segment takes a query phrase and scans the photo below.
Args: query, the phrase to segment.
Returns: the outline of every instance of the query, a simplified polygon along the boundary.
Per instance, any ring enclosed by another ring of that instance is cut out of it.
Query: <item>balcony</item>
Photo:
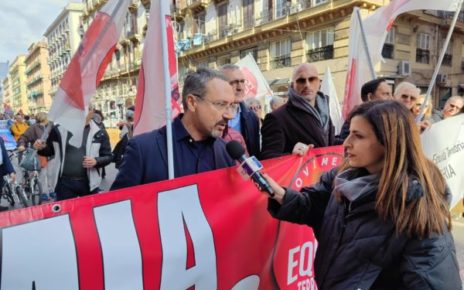
[[[429,64],[430,60],[430,51],[428,50],[417,48],[416,51],[416,62],[418,63]]]
[[[445,54],[442,62],[442,65],[447,66],[452,66],[452,55],[450,54]]]
[[[289,67],[291,64],[291,59],[290,55],[281,55],[283,56],[275,57],[273,58],[270,63],[272,69],[282,68],[285,67]]]
[[[308,61],[313,62],[315,62],[324,60],[331,59],[333,58],[334,50],[333,45],[329,45],[329,46],[322,47],[314,49],[308,51]]]
[[[386,59],[393,59],[394,57],[394,45],[392,44],[385,43],[382,50],[382,57]]]
[[[186,3],[186,8],[191,10],[194,13],[196,13],[205,9],[208,5],[209,0],[187,0]],[[182,13],[185,11],[181,11]]]

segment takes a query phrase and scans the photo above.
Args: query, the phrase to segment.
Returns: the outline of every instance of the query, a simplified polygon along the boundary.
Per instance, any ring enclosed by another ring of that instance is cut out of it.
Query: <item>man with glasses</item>
[[[261,159],[277,157],[285,154],[294,153],[302,155],[306,152],[311,144],[315,147],[322,147],[329,146],[334,144],[334,128],[331,121],[329,111],[329,98],[320,91],[320,81],[316,67],[311,64],[305,63],[296,67],[293,73],[291,84],[289,88],[287,103],[276,110],[266,115],[261,131],[262,135],[262,144]]]
[[[460,96],[451,96],[446,102],[444,106],[442,111],[435,110],[434,109],[431,117],[431,121],[434,122],[434,123],[455,115],[459,114],[462,110],[464,106],[464,98]]]
[[[229,84],[229,80],[221,73],[208,69],[199,69],[195,72],[189,73],[185,80],[182,95],[182,101],[184,109],[184,113],[175,118],[172,125],[173,141],[174,169],[175,177],[179,177],[222,168],[234,165],[234,162],[226,152],[225,143],[221,138],[229,120],[233,118],[234,114],[237,109],[232,88]],[[131,138],[128,144],[120,170],[111,188],[113,190],[168,179],[166,126],[159,129]]]
[[[248,108],[244,103],[247,83],[243,73],[238,66],[231,64],[227,64],[221,67],[221,72],[228,78],[229,82],[233,89],[235,96],[235,102],[239,104],[237,114],[228,122],[228,126],[241,133],[247,146],[247,150],[250,155],[258,156],[260,149],[259,120],[255,113]]]

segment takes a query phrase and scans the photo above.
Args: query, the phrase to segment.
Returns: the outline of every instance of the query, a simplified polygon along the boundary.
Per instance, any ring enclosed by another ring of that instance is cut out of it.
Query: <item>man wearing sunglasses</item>
[[[309,147],[308,145],[314,145],[314,147],[324,147],[334,144],[334,128],[331,121],[329,111],[329,98],[320,91],[320,81],[316,67],[311,64],[305,63],[296,67],[293,73],[290,87],[288,93],[288,102],[275,111],[268,114],[265,119],[261,130],[262,136],[262,144],[261,159],[271,158],[291,153],[304,154]]]
[[[221,67],[221,72],[228,78],[229,82],[233,89],[235,96],[235,102],[239,104],[236,115],[228,122],[228,126],[241,133],[246,144],[247,150],[251,156],[258,156],[260,149],[259,120],[255,113],[248,108],[244,103],[245,99],[247,81],[241,69],[237,65],[227,64]]]
[[[237,108],[233,91],[228,79],[222,74],[216,71],[208,69],[199,69],[195,72],[189,73],[185,79],[182,94],[182,101],[184,112],[174,119],[172,126],[173,139],[174,173],[175,177],[179,177],[231,166],[235,164],[225,149],[225,141],[221,139],[228,122],[234,115]],[[168,179],[166,126],[156,130],[136,136],[130,139],[118,174],[111,188],[113,190]]]

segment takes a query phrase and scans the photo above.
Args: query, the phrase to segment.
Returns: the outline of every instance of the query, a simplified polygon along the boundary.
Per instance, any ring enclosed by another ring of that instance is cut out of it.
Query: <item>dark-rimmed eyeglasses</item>
[[[311,77],[305,78],[300,78],[296,79],[296,83],[301,85],[306,83],[308,81],[310,83],[314,82],[319,80],[319,78],[315,76]]]
[[[410,99],[413,101],[414,101],[418,98],[417,97],[412,95],[403,94],[402,93],[401,98],[406,100],[407,99],[409,98]]]
[[[231,103],[229,103],[225,101],[211,101],[207,99],[203,98],[196,94],[191,94],[194,96],[198,99],[202,101],[204,101],[210,104],[217,110],[223,112],[228,111],[234,113],[236,113],[238,109],[239,103],[235,102]]]

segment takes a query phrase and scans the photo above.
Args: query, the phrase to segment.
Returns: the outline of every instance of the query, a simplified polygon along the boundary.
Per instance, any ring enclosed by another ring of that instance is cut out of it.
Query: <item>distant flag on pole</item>
[[[245,98],[254,97],[258,99],[263,100],[265,96],[269,97],[273,95],[273,93],[269,85],[261,71],[258,66],[254,58],[251,54],[249,54],[238,61],[235,65],[239,66],[246,79],[245,92]]]
[[[403,13],[416,10],[434,10],[457,11],[461,0],[445,0],[435,1],[413,0],[392,0],[389,4],[378,9],[362,21],[363,26],[372,63],[375,65],[382,60],[382,51],[386,37],[394,22],[397,16]],[[354,10],[351,18],[350,31],[348,66],[343,109],[343,116],[346,117],[353,107],[361,103],[360,92],[361,86],[372,78],[369,72],[367,53],[364,47],[359,21],[356,16],[356,10]]]
[[[363,84],[371,79],[371,72],[369,66],[368,56],[363,41],[361,28],[361,24],[357,15],[359,9],[358,7],[354,7],[351,18],[350,26],[349,39],[348,68],[345,84],[345,92],[343,104],[343,118],[346,119],[351,110],[357,105],[361,103],[360,91]]]
[[[332,75],[329,67],[327,67],[322,82],[320,91],[329,96],[329,102],[330,116],[333,124],[335,128],[335,135],[339,134],[344,122],[341,111],[334,82],[332,78]]]
[[[78,49],[74,55],[62,79],[53,101],[49,114],[49,119],[59,124],[73,134],[69,144],[77,147],[81,147],[83,129],[85,125],[85,121],[91,97],[93,96],[109,62],[110,62],[121,32],[130,1],[131,0],[109,0],[97,14],[86,32]]]
[[[165,13],[160,14],[161,6],[160,1],[151,1],[150,16],[147,33],[145,41],[141,68],[139,74],[139,79],[136,99],[134,136],[139,134],[160,128],[166,124],[165,95],[164,82],[170,82],[171,86],[171,98],[172,118],[176,117],[180,113],[181,109],[179,103],[180,95],[178,86],[176,56],[173,35],[173,28],[169,11],[162,11]],[[170,77],[165,76],[163,72],[163,61],[162,42],[167,41]],[[162,39],[162,33],[158,15],[165,15],[167,34],[167,40]]]

